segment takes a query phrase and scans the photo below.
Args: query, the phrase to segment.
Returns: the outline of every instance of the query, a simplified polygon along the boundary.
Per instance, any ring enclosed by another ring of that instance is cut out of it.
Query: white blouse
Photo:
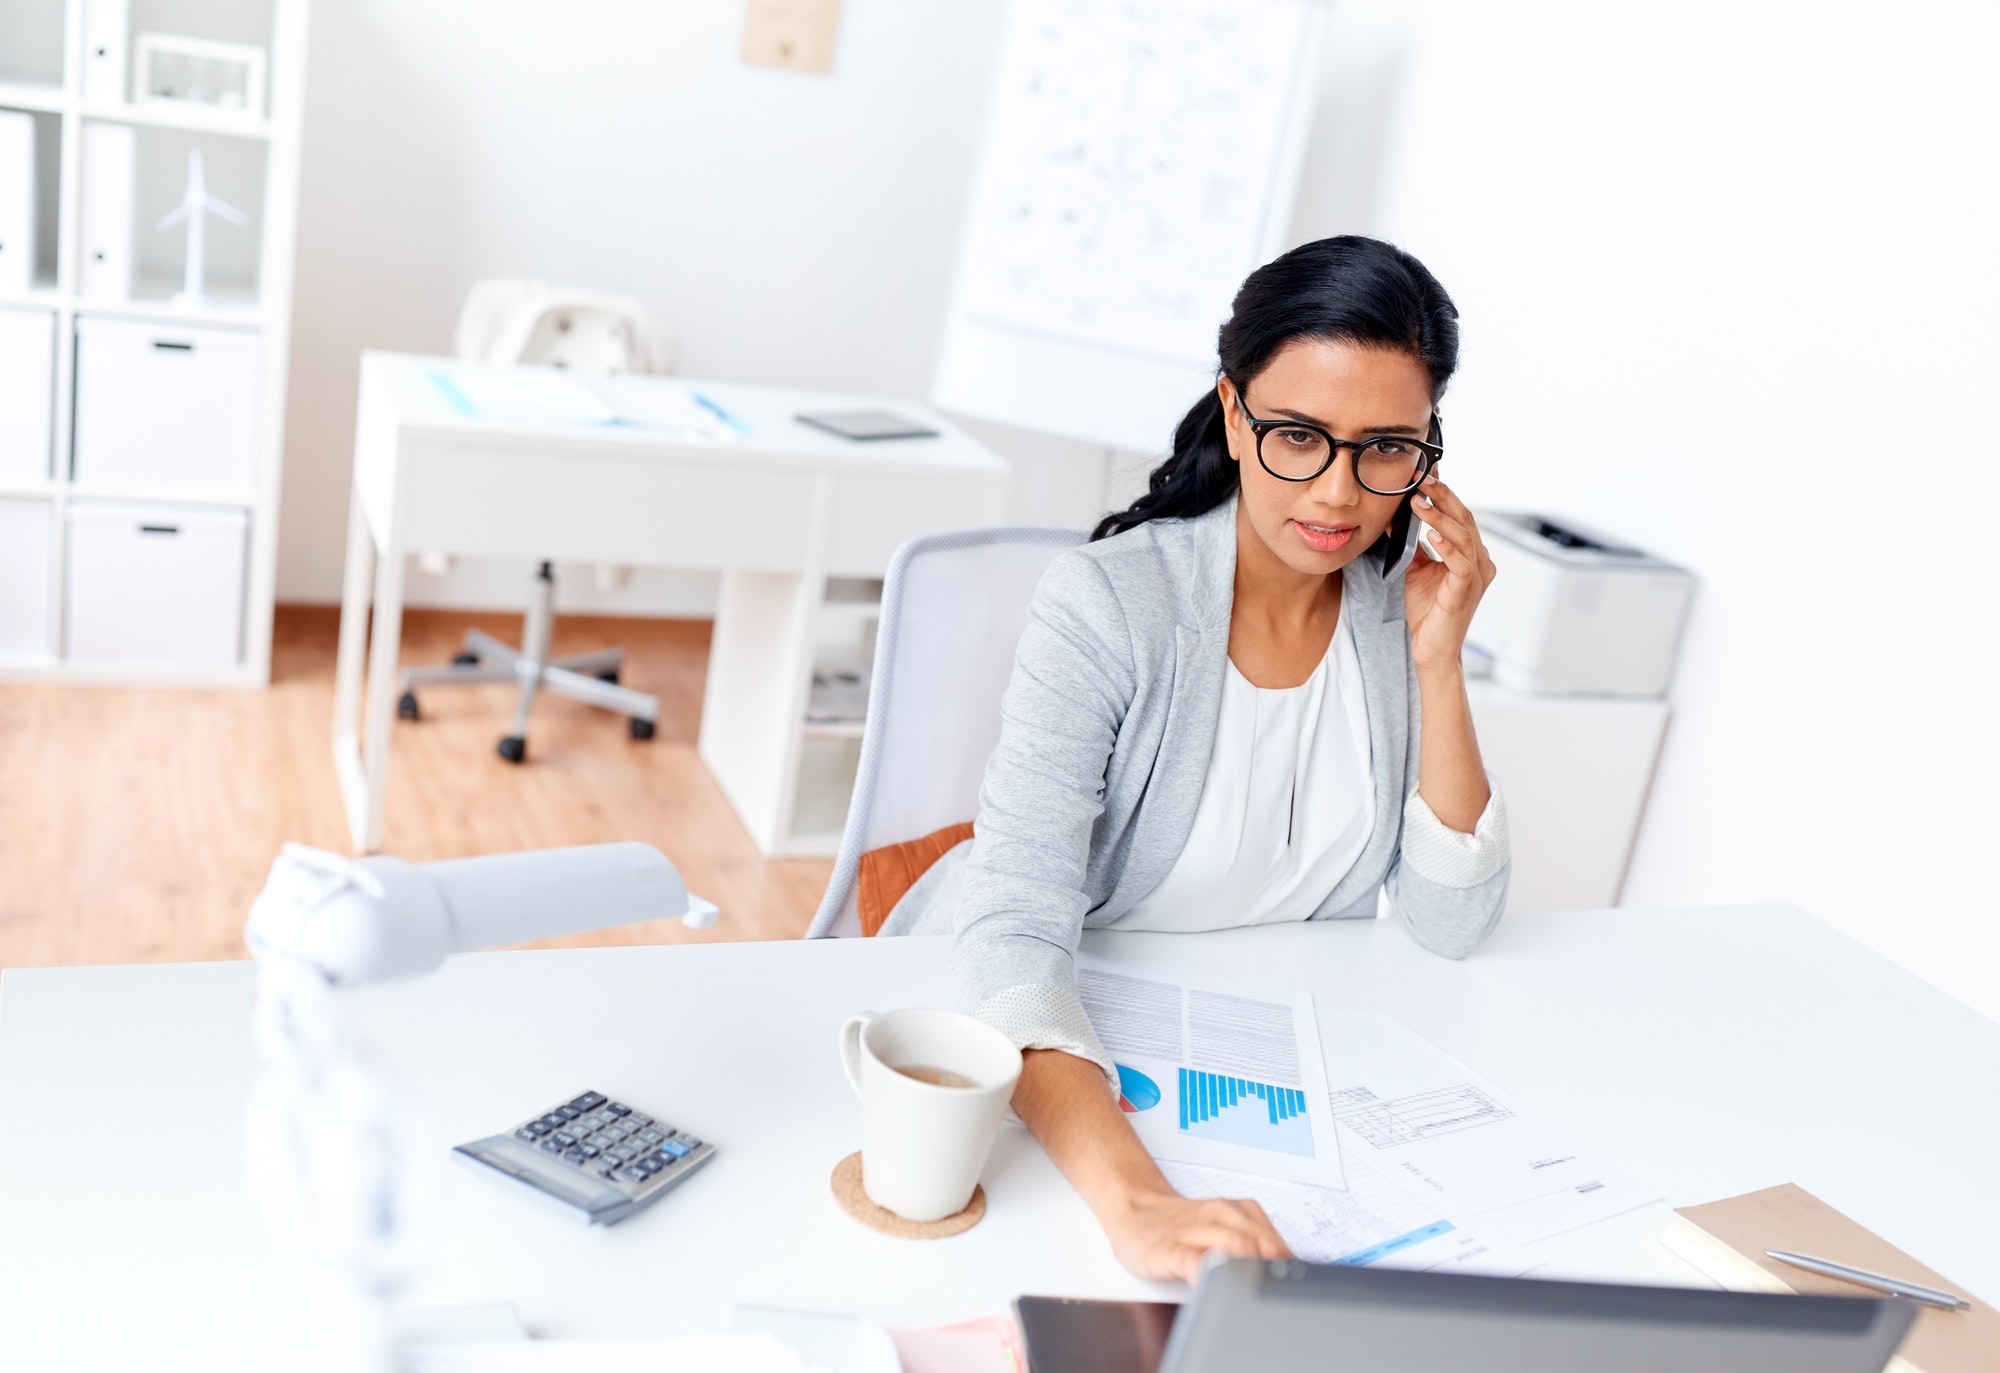
[[[1307,682],[1292,688],[1258,689],[1229,662],[1215,740],[1189,839],[1169,873],[1156,888],[1112,924],[1117,929],[1196,931],[1306,919],[1349,870],[1369,841],[1375,818],[1371,744],[1359,661],[1344,612],[1338,620],[1326,653]]]

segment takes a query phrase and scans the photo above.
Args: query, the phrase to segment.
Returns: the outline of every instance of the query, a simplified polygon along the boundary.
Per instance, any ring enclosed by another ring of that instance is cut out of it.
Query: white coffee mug
[[[870,1200],[905,1219],[928,1222],[958,1213],[969,1203],[1021,1071],[1021,1053],[1003,1034],[975,1018],[951,1011],[915,1008],[880,1014],[868,1011],[848,1018],[840,1032],[842,1063],[863,1107],[862,1185]]]

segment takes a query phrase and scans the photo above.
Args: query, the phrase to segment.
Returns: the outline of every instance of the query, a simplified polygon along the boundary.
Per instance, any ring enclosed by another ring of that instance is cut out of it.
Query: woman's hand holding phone
[[[1433,472],[1410,498],[1412,513],[1421,521],[1429,537],[1419,541],[1419,552],[1406,571],[1405,598],[1413,663],[1420,675],[1442,669],[1457,672],[1465,639],[1477,605],[1496,573],[1470,509]]]

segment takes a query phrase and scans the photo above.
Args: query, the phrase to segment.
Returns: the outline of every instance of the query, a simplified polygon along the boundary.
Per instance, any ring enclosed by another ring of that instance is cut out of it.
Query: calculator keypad
[[[702,1141],[600,1093],[587,1092],[516,1127],[515,1136],[599,1179],[622,1185],[622,1190],[635,1195],[687,1168],[683,1164],[703,1147]]]

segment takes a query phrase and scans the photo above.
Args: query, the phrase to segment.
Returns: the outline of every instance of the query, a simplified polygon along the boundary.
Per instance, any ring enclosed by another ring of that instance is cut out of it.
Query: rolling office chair
[[[835,869],[806,938],[862,935],[855,899],[861,856],[877,847],[909,840],[975,817],[984,768],[999,738],[1001,703],[1034,588],[1051,560],[1086,537],[1075,529],[1011,526],[920,536],[899,547],[886,572],[860,761]]]
[[[456,356],[471,361],[555,366],[598,375],[626,372],[670,373],[674,362],[671,337],[651,325],[642,306],[629,299],[517,280],[489,279],[473,285],[453,339]],[[543,561],[531,581],[521,643],[518,648],[477,630],[467,631],[463,649],[447,667],[414,667],[403,671],[397,714],[410,722],[422,718],[416,688],[517,681],[522,691],[509,732],[498,741],[498,755],[514,764],[525,760],[528,717],[537,694],[544,690],[627,716],[631,738],[644,741],[655,736],[659,699],[618,684],[625,650],[616,647],[550,661],[555,579],[551,562]],[[424,554],[426,570],[445,571],[450,560]]]

